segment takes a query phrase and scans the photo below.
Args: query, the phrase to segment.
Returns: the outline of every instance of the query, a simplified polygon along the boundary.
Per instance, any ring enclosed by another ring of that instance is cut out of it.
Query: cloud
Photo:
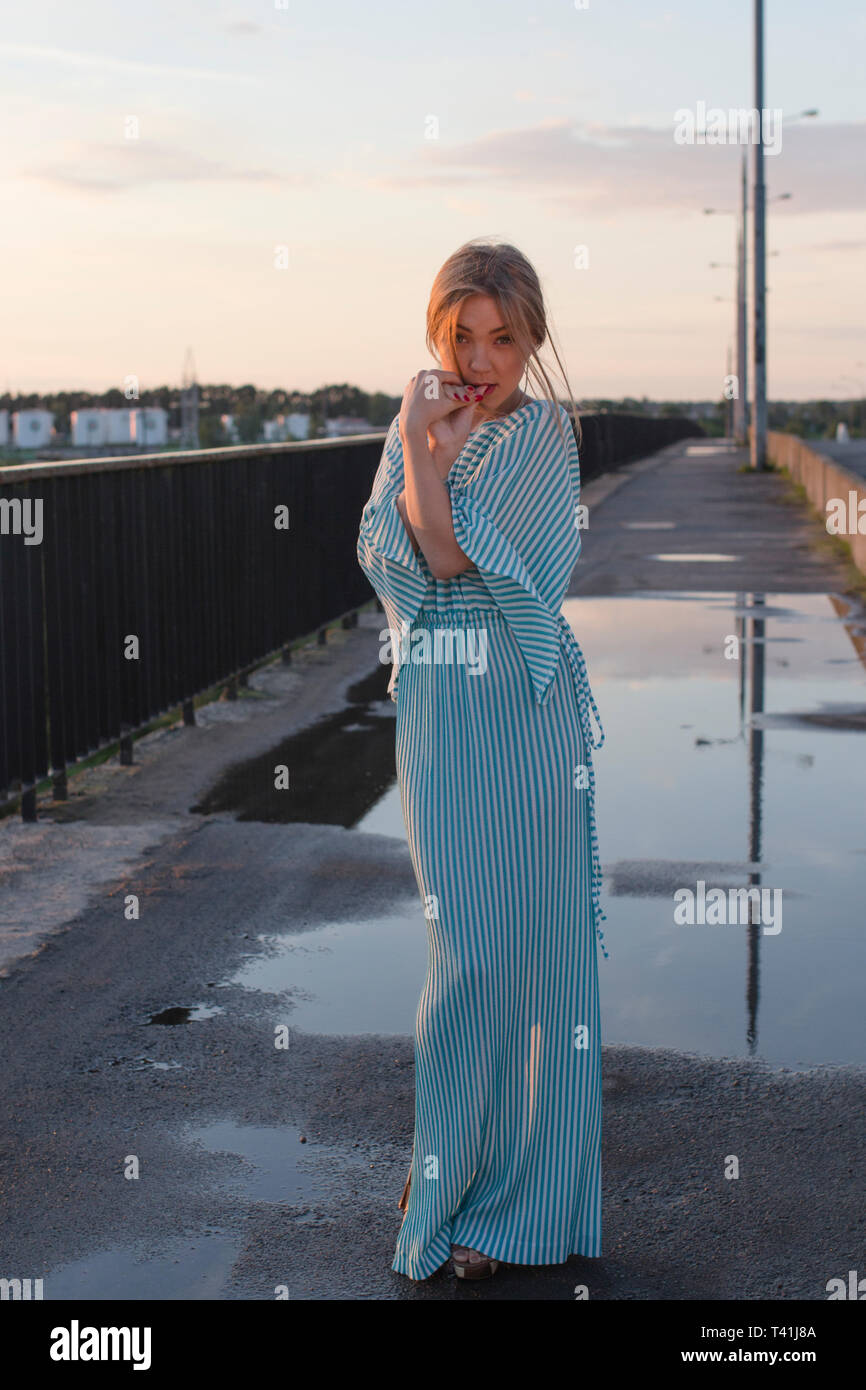
[[[226,32],[239,35],[248,35],[264,32],[264,27],[256,22],[245,19],[235,20],[224,25]]]
[[[21,174],[63,189],[100,193],[115,193],[158,183],[207,183],[227,181],[288,186],[303,186],[313,183],[313,176],[305,173],[287,175],[264,169],[241,168],[172,146],[134,140],[115,143],[81,143],[67,147],[58,157]]]
[[[750,157],[750,181],[752,147],[738,144],[680,145],[672,139],[675,123],[672,109],[670,127],[605,126],[556,118],[531,127],[493,133],[452,147],[424,141],[405,168],[371,181],[378,186],[408,191],[425,186],[439,188],[472,186],[476,191],[534,191],[567,212],[699,211],[706,206],[733,207],[738,200],[740,159],[745,149]],[[779,205],[788,214],[866,209],[866,161],[861,159],[866,123],[817,124],[783,127],[781,152],[764,156],[768,196],[784,191],[793,193],[791,201]]]
[[[861,251],[866,249],[866,240],[848,239],[816,243],[800,244],[785,249],[801,251],[831,252],[833,253],[853,251]]]
[[[208,80],[234,83],[249,84],[256,80],[255,76],[193,67],[180,67],[130,59],[118,58],[113,55],[22,44],[0,42],[0,55],[13,59],[34,60],[40,65],[50,62],[73,67],[95,67],[105,71],[114,71],[122,73],[141,73],[185,79]]]

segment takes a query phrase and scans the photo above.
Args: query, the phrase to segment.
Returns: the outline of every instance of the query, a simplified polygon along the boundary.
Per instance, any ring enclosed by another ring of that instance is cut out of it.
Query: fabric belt
[[[595,817],[595,779],[590,748],[602,748],[605,738],[601,719],[591,690],[584,656],[579,643],[566,619],[560,612],[557,619],[560,631],[560,640],[570,667],[577,699],[579,721],[582,729],[589,785],[589,818],[592,858],[592,894],[593,914],[597,937],[605,957],[609,957],[603,941],[604,934],[599,925],[601,920],[606,920],[606,913],[601,909],[600,898],[603,876],[601,865]],[[590,711],[594,714],[601,738],[596,740],[593,733]]]

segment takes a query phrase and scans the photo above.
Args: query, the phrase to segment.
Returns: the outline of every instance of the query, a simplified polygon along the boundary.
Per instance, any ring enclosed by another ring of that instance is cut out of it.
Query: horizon
[[[640,0],[577,9],[542,0],[530,12],[508,0],[496,10],[497,25],[446,0],[429,30],[406,23],[406,9],[389,3],[363,14],[339,0],[323,15],[296,19],[288,9],[185,7],[183,30],[165,0],[118,20],[103,0],[89,0],[73,12],[50,0],[46,9],[10,12],[0,49],[6,67],[2,109],[17,139],[8,170],[10,197],[0,237],[9,266],[0,386],[5,394],[105,393],[137,375],[142,396],[180,379],[191,348],[200,382],[258,382],[258,389],[314,393],[327,376],[395,397],[429,358],[424,345],[424,311],[434,275],[447,255],[469,238],[490,235],[518,244],[539,273],[574,399],[712,400],[720,396],[733,334],[735,222],[742,143],[680,143],[677,114],[751,109],[752,58],[749,0],[739,0],[724,15],[677,0],[649,15]],[[791,192],[790,200],[768,203],[768,397],[775,401],[851,400],[866,394],[860,282],[866,239],[863,62],[866,16],[831,0],[818,12],[803,0],[766,4],[766,110],[783,112],[778,153],[765,155],[769,199]]]
[[[307,390],[297,387],[256,387],[254,383],[203,382],[196,380],[195,384],[200,394],[204,393],[235,392],[254,387],[257,400],[281,394],[290,397],[300,396],[309,399],[325,393],[358,391],[369,399],[379,395],[399,402],[401,393],[391,393],[378,388],[368,390],[350,382],[337,383],[329,382]],[[589,403],[632,402],[637,405],[721,405],[725,403],[723,396],[692,396],[674,397],[623,394],[619,396],[589,396],[582,398]],[[850,396],[768,397],[768,405],[778,406],[820,404],[856,404],[863,397],[856,394]],[[164,382],[142,390],[140,395],[108,408],[122,409],[151,408],[154,403],[144,398],[168,392],[180,396],[184,386]],[[89,395],[97,399],[113,393],[123,394],[122,387],[110,386],[104,390],[90,392],[82,388],[59,388],[42,392],[27,392],[11,399],[35,397],[40,401],[57,396]],[[8,393],[0,392],[0,410],[12,411],[14,406],[2,402],[10,400]],[[577,399],[578,408],[586,409]],[[22,406],[21,409],[41,408]],[[567,399],[562,391],[560,399]]]

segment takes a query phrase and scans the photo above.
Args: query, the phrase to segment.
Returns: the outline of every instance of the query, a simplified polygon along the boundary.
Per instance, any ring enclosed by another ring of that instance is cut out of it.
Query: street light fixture
[[[746,154],[744,150],[741,162],[741,193],[737,242],[737,309],[736,330],[737,352],[737,395],[734,402],[734,436],[741,445],[748,443],[749,418],[748,363],[747,343],[748,329],[747,302],[747,179]],[[760,175],[760,214],[753,220],[755,273],[755,305],[754,362],[760,361],[760,373],[755,373],[755,403],[760,398],[762,405],[762,452],[765,456],[766,434],[765,299],[766,295],[764,215],[767,203],[789,200],[793,195],[787,191],[766,199],[763,180],[763,145],[760,140],[755,146],[755,191],[753,206],[758,207],[757,189]],[[756,108],[762,112],[763,72],[763,7],[759,0],[755,0],[756,51],[755,56]],[[791,117],[783,118],[783,124],[819,116],[818,108],[808,108]],[[732,213],[732,209],[707,207],[703,209],[705,215]],[[755,443],[757,432],[752,441],[752,466],[755,467]],[[765,458],[760,466],[767,467]],[[761,264],[757,264],[759,253]]]

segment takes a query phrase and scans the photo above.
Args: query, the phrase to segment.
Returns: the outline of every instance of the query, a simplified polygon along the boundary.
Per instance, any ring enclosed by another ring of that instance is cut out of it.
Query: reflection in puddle
[[[703,552],[699,553],[682,553],[662,553],[646,556],[651,560],[670,562],[710,563],[731,562],[739,560],[740,556],[718,553]]]
[[[395,705],[386,694],[392,667],[379,663],[369,676],[351,686],[347,693],[348,705],[283,741],[263,755],[232,766],[191,810],[205,814],[232,811],[238,820],[277,823],[297,822],[340,825],[350,829],[388,787],[395,777]],[[284,765],[289,771],[289,788],[282,790],[275,787],[275,765]]]
[[[836,705],[828,704],[822,709],[799,712],[771,714],[764,712],[754,714],[752,722],[754,727],[765,729],[771,729],[820,727],[829,729],[866,732],[866,705]]]
[[[239,1238],[215,1227],[206,1226],[166,1244],[148,1248],[141,1242],[97,1252],[58,1268],[44,1277],[43,1294],[45,1300],[197,1300],[221,1298],[240,1248]],[[225,1183],[238,1201],[283,1203],[301,1209],[289,1217],[293,1224],[308,1225],[322,1221],[315,1211],[304,1210],[315,1203],[324,1204],[334,1192],[345,1191],[347,1176],[362,1175],[369,1182],[370,1166],[367,1154],[302,1141],[301,1132],[291,1127],[242,1126],[229,1121],[189,1129],[183,1137],[214,1153],[236,1155],[245,1162]]]
[[[719,440],[710,445],[691,445],[686,447],[685,454],[689,456],[715,455],[721,453],[734,453],[738,452],[739,447],[736,443]]]
[[[174,1026],[190,1022],[208,1019],[224,1012],[222,1006],[210,1006],[202,1004],[189,1007],[183,1006],[173,1006],[151,1016],[148,1020],[146,1026],[155,1025]]]
[[[186,1137],[201,1144],[211,1152],[233,1154],[244,1160],[243,1169],[228,1181],[238,1195],[255,1202],[263,1201],[302,1205],[326,1201],[334,1189],[345,1188],[345,1170],[355,1168],[369,1175],[369,1161],[361,1154],[309,1142],[300,1130],[290,1127],[242,1126],[230,1121],[219,1121],[187,1132]]]
[[[596,755],[598,828],[605,873],[603,897],[610,960],[600,962],[604,1040],[717,1055],[755,1055],[785,1067],[866,1062],[862,1021],[862,981],[866,977],[864,775],[866,764],[863,617],[837,596],[658,593],[565,601],[563,609],[584,649],[607,740]],[[275,950],[245,965],[236,981],[249,987],[286,992],[293,1001],[292,1022],[306,1031],[411,1034],[426,965],[426,931],[419,897],[391,918],[335,924],[300,936],[270,939]],[[783,929],[770,937],[755,924],[678,926],[673,921],[674,891],[706,886],[782,889]],[[357,830],[406,838],[394,776],[373,798],[363,755],[356,770],[364,795],[350,792],[357,766],[343,761],[316,770],[332,794],[353,798]],[[356,750],[375,736],[356,732]],[[393,770],[393,723],[387,733]]]
[[[820,596],[713,595],[567,600],[563,609],[584,648],[607,739],[597,756],[599,834],[605,870],[606,939],[612,957],[600,969],[605,1040],[723,1055],[755,1055],[785,1067],[866,1062],[860,997],[866,966],[862,903],[865,892],[863,798],[866,747],[858,718],[865,705],[861,615],[850,615],[845,600]],[[673,920],[673,892],[702,880],[709,886],[782,889],[783,929],[771,937],[758,924],[677,926]],[[855,655],[859,664],[829,671],[827,663]],[[783,634],[800,639],[779,649],[773,640]]]
[[[406,839],[405,822],[403,816],[399,787],[395,781],[388,790],[369,810],[364,817],[359,820],[354,828],[365,833],[383,834],[398,838]]]
[[[314,931],[263,938],[275,949],[264,955],[253,956],[229,982],[246,988],[292,994],[291,1025],[307,1032],[333,1034],[411,1034],[427,965],[427,934],[420,897],[413,897],[394,915],[373,920],[332,923]]]
[[[125,1246],[95,1253],[61,1267],[47,1276],[44,1282],[44,1299],[49,1300],[200,1300],[218,1298],[234,1261],[238,1247],[238,1240],[217,1229],[205,1229],[193,1238],[173,1242],[155,1254],[140,1246]]]

